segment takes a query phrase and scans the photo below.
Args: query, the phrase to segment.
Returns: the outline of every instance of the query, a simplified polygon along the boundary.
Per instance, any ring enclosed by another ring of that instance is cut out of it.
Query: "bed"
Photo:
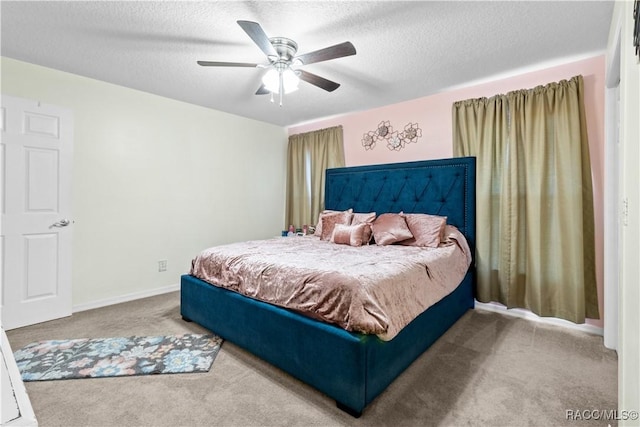
[[[350,332],[333,324],[317,320],[294,311],[250,298],[224,288],[212,285],[191,275],[181,276],[181,314],[185,320],[195,322],[283,370],[334,399],[340,409],[356,416],[420,355],[474,305],[475,271],[473,260],[462,281],[451,293],[422,313],[386,342],[375,335]],[[475,158],[456,158],[449,159],[329,169],[326,173],[325,192],[325,208],[338,211],[352,209],[356,212],[398,213],[427,213],[447,217],[447,223],[456,227],[465,237],[472,254],[475,250]]]

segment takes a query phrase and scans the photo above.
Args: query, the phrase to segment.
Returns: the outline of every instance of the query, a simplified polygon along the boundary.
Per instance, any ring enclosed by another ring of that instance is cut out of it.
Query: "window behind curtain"
[[[300,229],[304,225],[315,225],[317,221],[319,212],[324,209],[325,169],[345,166],[342,126],[339,126],[301,134],[289,136],[287,168],[287,183],[285,227],[292,225]]]
[[[552,316],[583,324],[585,317],[599,318],[595,273],[595,255],[592,182],[584,105],[584,92],[582,75],[572,79],[497,96],[456,102],[453,106],[453,141],[455,156],[475,156],[477,160],[477,266],[478,280],[477,299],[483,302],[498,301],[510,308],[517,307],[526,308],[541,316]]]

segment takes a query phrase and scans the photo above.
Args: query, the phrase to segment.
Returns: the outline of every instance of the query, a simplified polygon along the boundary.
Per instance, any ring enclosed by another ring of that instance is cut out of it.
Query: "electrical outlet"
[[[158,271],[161,272],[165,272],[167,269],[167,260],[161,260],[159,261],[158,262]]]

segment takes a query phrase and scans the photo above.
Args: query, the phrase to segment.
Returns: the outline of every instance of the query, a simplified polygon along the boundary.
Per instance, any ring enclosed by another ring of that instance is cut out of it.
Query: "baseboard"
[[[591,334],[603,336],[603,329],[593,325],[585,324],[578,324],[562,319],[550,317],[541,317],[527,310],[515,308],[513,309],[507,309],[504,305],[496,303],[484,303],[475,301],[475,309],[495,312],[514,317],[522,318],[546,324],[559,326]]]
[[[4,329],[1,329],[1,345],[0,352],[2,375],[2,416],[0,419],[0,425],[7,426],[37,427],[38,423],[20,373],[18,368],[9,342]]]
[[[163,287],[132,293],[120,296],[78,305],[74,305],[72,308],[72,313],[94,309],[135,300],[154,296],[180,290],[180,283]]]

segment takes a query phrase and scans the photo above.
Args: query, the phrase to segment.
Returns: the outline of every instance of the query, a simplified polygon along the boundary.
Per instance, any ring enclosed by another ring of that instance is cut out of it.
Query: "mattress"
[[[225,288],[255,299],[296,311],[313,318],[337,325],[349,331],[377,335],[384,340],[389,340],[420,314],[454,290],[464,278],[473,257],[464,236],[454,227],[447,225],[442,245],[436,248],[430,248],[396,245],[369,245],[354,247],[325,241],[315,236],[295,237],[282,237],[265,240],[242,242],[208,248],[200,253],[192,262],[190,274],[213,285]]]

